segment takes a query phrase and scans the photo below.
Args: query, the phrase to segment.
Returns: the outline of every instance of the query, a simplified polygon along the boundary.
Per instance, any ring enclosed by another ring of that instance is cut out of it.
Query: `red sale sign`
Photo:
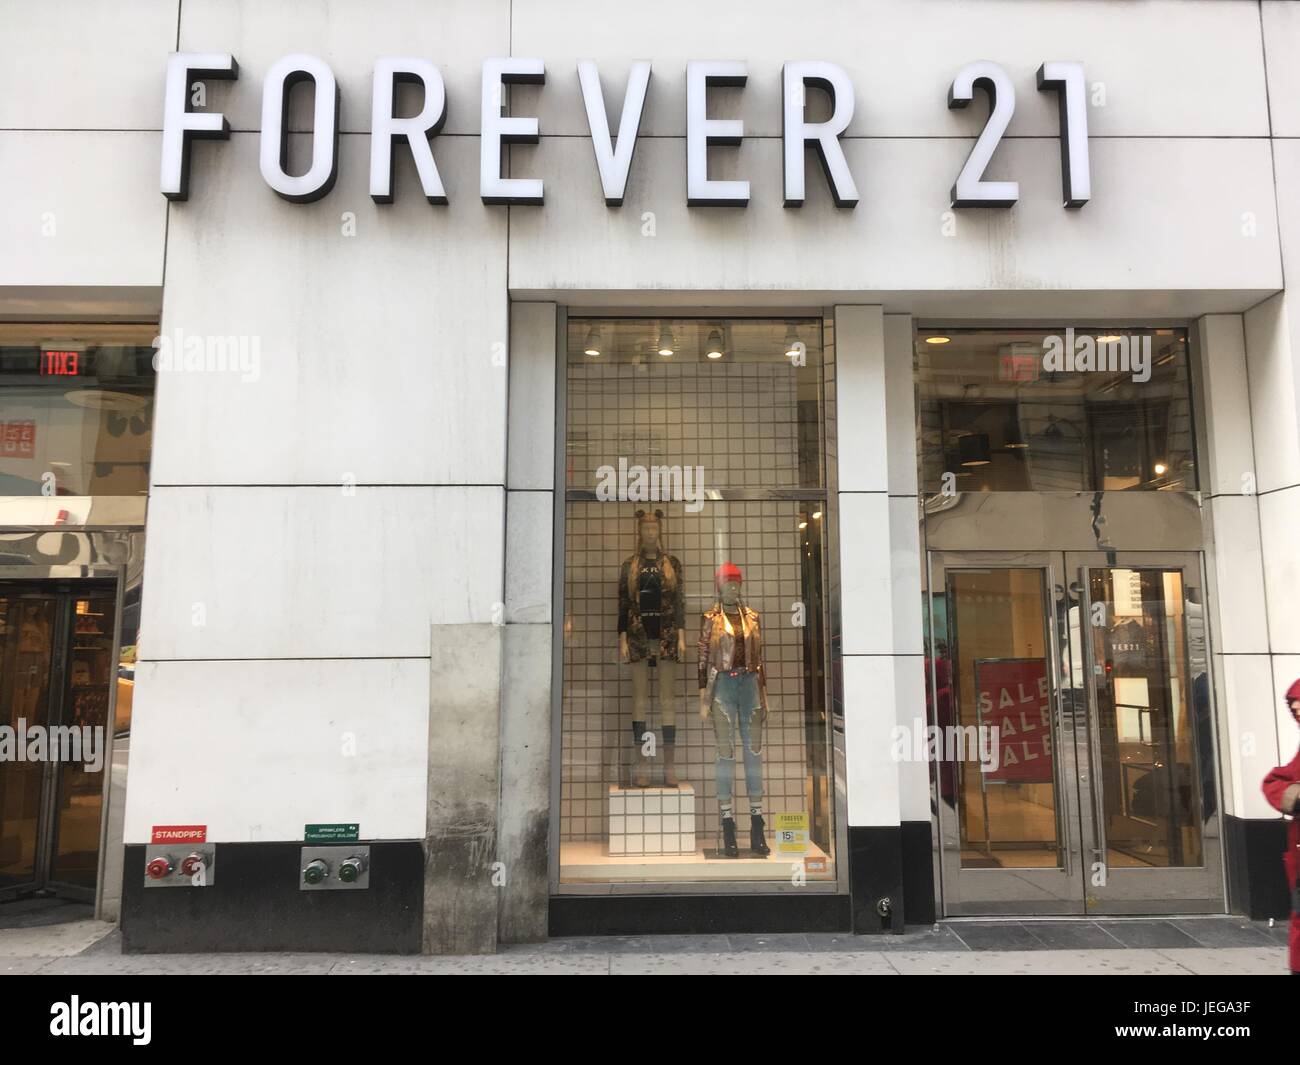
[[[35,421],[0,421],[0,456],[23,458],[35,458],[36,425]]]
[[[998,731],[998,766],[984,774],[986,780],[1010,783],[1050,783],[1054,780],[1049,687],[1046,663],[1043,659],[1000,659],[975,661],[975,683],[980,724]]]

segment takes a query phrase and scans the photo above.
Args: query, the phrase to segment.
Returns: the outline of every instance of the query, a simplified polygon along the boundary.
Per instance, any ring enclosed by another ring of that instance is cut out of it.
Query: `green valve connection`
[[[303,870],[303,878],[306,883],[312,885],[318,884],[325,880],[329,874],[328,866],[322,859],[314,859]]]

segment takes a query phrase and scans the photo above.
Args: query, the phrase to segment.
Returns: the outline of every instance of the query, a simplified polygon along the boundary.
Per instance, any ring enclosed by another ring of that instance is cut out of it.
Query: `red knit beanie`
[[[715,587],[720,591],[725,583],[729,582],[742,583],[743,577],[740,568],[730,562],[725,562],[715,571]]]

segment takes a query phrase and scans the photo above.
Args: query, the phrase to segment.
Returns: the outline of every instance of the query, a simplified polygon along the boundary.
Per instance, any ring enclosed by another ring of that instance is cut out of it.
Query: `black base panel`
[[[371,843],[370,887],[354,890],[300,891],[301,843],[217,843],[214,884],[201,888],[146,888],[143,883],[146,845],[126,845],[121,915],[122,950],[131,953],[229,952],[297,952],[420,953],[422,942],[424,854],[421,841]]]
[[[848,831],[849,870],[852,904],[852,931],[857,934],[903,933],[904,929],[904,913],[903,832],[901,826],[881,826],[859,827],[849,826]],[[877,906],[886,898],[889,902],[888,914],[882,916]]]
[[[903,890],[904,894],[904,919],[906,925],[933,925],[937,919],[937,902],[934,875],[934,859],[931,821],[905,822],[901,825]]]
[[[552,896],[549,901],[549,935],[555,937],[618,935],[729,934],[824,932],[848,932],[851,927],[849,897],[841,895],[778,895],[576,896]]]
[[[1272,918],[1283,919],[1290,915],[1290,897],[1283,866],[1283,856],[1286,850],[1286,823],[1281,820],[1254,820],[1225,815],[1223,819],[1227,859],[1229,903],[1231,910],[1257,920]]]

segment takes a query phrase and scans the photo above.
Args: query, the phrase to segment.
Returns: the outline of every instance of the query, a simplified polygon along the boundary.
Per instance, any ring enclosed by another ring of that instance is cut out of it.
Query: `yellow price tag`
[[[809,816],[807,812],[779,813],[774,816],[774,826],[778,854],[794,856],[806,854],[809,844]]]

